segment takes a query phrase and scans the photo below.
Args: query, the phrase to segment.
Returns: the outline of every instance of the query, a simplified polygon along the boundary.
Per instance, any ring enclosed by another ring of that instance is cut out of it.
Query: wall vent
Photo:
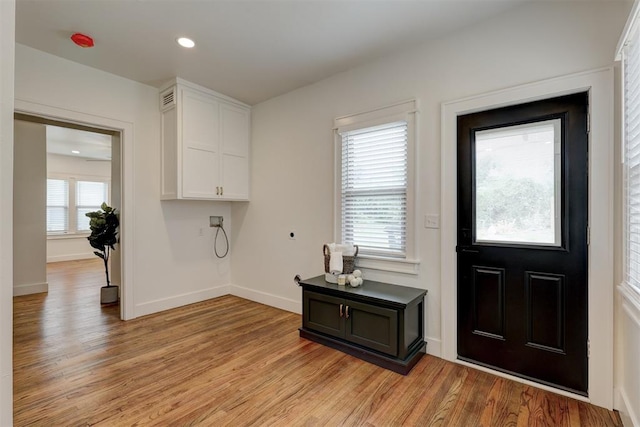
[[[173,108],[176,104],[176,88],[174,87],[162,93],[160,99],[160,107],[161,111],[165,111]]]

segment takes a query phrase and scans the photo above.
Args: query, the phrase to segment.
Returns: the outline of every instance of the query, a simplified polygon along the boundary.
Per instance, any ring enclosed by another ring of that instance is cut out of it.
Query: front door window
[[[561,119],[556,119],[532,123],[479,131],[475,132],[475,234],[474,243],[499,243],[556,246],[561,246],[561,137]]]

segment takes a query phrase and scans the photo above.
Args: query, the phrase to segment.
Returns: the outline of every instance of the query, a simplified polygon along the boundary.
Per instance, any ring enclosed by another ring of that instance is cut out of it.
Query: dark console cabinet
[[[423,354],[425,347],[423,328],[424,320],[424,302],[425,290],[370,281],[365,281],[361,287],[340,286],[325,282],[323,275],[299,282],[303,289],[303,323],[300,329],[300,336],[332,347],[399,373],[407,374]]]

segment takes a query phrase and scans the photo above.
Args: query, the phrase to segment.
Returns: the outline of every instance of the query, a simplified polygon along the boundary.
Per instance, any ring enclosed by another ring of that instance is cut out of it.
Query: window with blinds
[[[107,181],[83,180],[71,177],[56,179],[47,179],[47,232],[52,235],[59,234],[68,234],[89,232],[89,219],[85,214],[99,209],[102,203],[109,201],[109,186]]]
[[[360,253],[380,256],[402,258],[406,257],[407,243],[407,214],[408,154],[407,121],[398,121],[390,123],[342,132],[342,169],[341,208],[342,242],[359,245]]]
[[[625,200],[624,213],[625,219],[626,269],[625,274],[627,283],[640,292],[640,33],[636,28],[631,32],[623,50],[624,90],[624,162]]]
[[[69,198],[69,188],[67,180],[57,179],[47,179],[47,199],[46,216],[47,232],[53,232],[60,233],[67,232],[69,228],[69,208],[68,204]]]
[[[86,213],[99,210],[102,203],[108,201],[107,183],[103,182],[89,181],[76,181],[76,202],[75,206],[76,212],[76,231],[88,231],[90,230],[88,217],[86,217]]]

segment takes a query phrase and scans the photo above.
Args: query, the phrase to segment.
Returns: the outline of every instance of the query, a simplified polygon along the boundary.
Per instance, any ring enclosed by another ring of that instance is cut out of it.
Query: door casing
[[[134,230],[133,225],[134,212],[133,191],[133,124],[109,118],[32,102],[20,99],[15,99],[14,108],[15,112],[54,120],[99,128],[120,132],[121,154],[121,188],[122,218],[121,222],[119,250],[121,250],[121,290],[120,315],[122,320],[128,320],[135,317],[134,308],[134,295],[132,287],[134,270],[133,255]]]
[[[609,409],[613,409],[613,282],[613,127],[613,68],[606,68],[551,79],[454,101],[443,103],[441,109],[441,258],[441,358],[461,364],[467,363],[457,360],[457,294],[456,290],[457,276],[456,247],[457,225],[457,197],[456,142],[457,116],[465,114],[585,91],[589,92],[590,132],[589,137],[589,199],[590,245],[588,251],[588,277],[589,283],[588,324],[590,345],[589,372],[589,398],[584,397],[474,365],[468,365],[520,382],[592,403]]]

